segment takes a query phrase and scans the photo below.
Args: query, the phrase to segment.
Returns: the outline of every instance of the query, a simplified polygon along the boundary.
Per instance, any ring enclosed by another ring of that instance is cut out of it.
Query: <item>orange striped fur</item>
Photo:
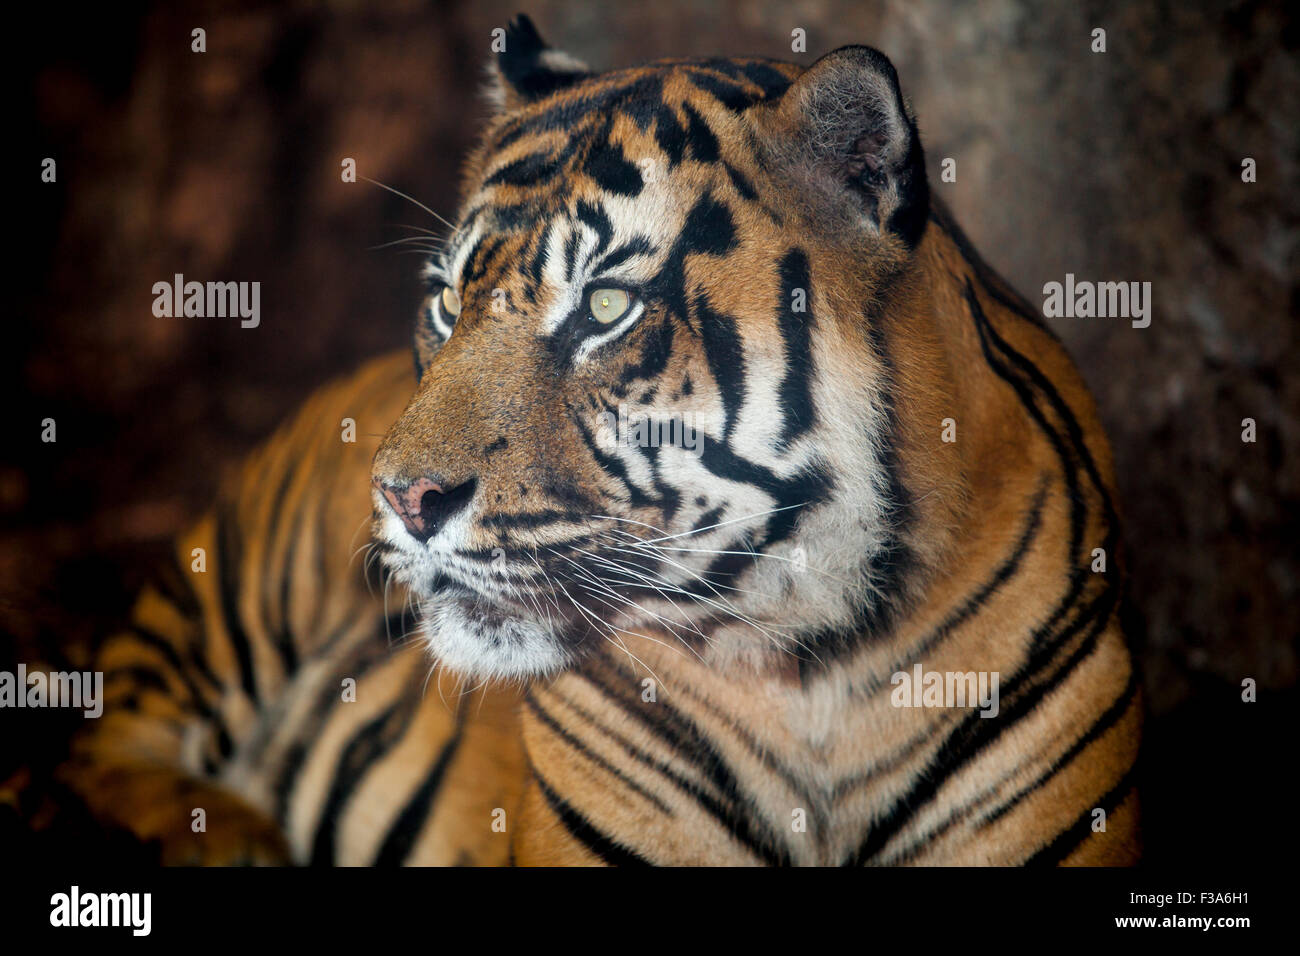
[[[249,461],[216,508],[179,542],[166,587],[141,595],[133,629],[104,645],[109,713],[83,735],[64,776],[101,815],[161,843],[168,862],[811,865],[1128,864],[1138,859],[1138,804],[1132,776],[1142,717],[1138,683],[1119,620],[1124,574],[1111,457],[1091,396],[1057,339],[979,258],[926,185],[920,141],[888,60],[865,48],[843,48],[808,69],[762,60],[667,61],[599,75],[543,45],[530,23],[512,26],[494,95],[501,108],[467,166],[464,206],[444,253],[433,260],[416,337],[417,383],[405,354],[378,360],[318,394]],[[895,674],[923,672],[998,674],[997,716],[967,706],[897,707]],[[620,446],[600,415],[620,407],[699,423],[701,450]],[[340,440],[343,418],[356,421],[356,443]],[[193,831],[194,808],[206,810],[207,832]]]

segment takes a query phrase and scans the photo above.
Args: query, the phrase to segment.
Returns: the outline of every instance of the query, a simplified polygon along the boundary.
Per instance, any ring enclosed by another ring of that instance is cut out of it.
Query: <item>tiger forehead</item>
[[[802,69],[796,65],[774,61],[750,59],[659,60],[642,66],[595,75],[497,118],[485,141],[489,152],[499,152],[528,136],[551,130],[571,132],[612,115],[624,115],[644,131],[657,122],[665,126],[660,135],[667,138],[677,124],[670,113],[687,102],[715,118],[738,113],[755,104],[780,97]]]
[[[748,182],[733,163],[745,164],[746,149],[729,149],[726,144],[750,135],[738,115],[751,105],[781,96],[800,67],[775,61],[738,59],[734,60],[664,60],[643,67],[598,75],[501,117],[489,130],[483,145],[471,162],[473,190],[460,226],[448,249],[448,262],[456,262],[484,231],[503,232],[534,229],[541,220],[573,210],[573,197],[635,199],[642,196],[648,183],[687,162],[716,167],[716,175],[726,175],[744,192]]]

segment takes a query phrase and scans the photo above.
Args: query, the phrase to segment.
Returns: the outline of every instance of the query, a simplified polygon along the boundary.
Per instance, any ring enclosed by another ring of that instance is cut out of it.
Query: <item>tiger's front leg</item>
[[[57,770],[57,776],[103,825],[131,833],[139,842],[154,847],[163,865],[278,865],[290,862],[288,847],[278,825],[270,817],[202,772],[217,768],[226,727],[219,714],[220,689],[197,663],[202,645],[198,616],[184,612],[190,596],[181,601],[149,586],[136,602],[131,628],[109,638],[100,650],[96,666],[105,672],[106,704],[102,718],[89,722],[72,743],[70,758]]]
[[[199,866],[286,865],[291,862],[288,845],[276,823],[235,794],[174,767],[100,763],[91,759],[68,764],[60,776],[82,796],[92,813],[102,821],[129,831],[142,843],[155,845],[161,865]]]

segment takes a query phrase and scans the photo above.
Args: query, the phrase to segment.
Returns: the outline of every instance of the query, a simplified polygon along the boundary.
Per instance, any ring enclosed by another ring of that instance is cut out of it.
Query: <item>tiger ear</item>
[[[765,118],[770,143],[790,167],[790,174],[836,208],[880,231],[893,233],[910,246],[917,244],[929,214],[929,191],[919,133],[903,97],[894,66],[881,52],[866,46],[845,46],[823,56],[798,77]]]
[[[493,47],[498,53],[490,68],[489,97],[499,109],[508,111],[522,106],[592,75],[586,65],[562,51],[551,48],[543,40],[529,17],[519,13],[501,33],[494,32]]]

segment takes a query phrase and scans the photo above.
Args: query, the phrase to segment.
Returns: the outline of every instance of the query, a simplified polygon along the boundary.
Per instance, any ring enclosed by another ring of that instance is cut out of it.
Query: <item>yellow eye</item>
[[[441,296],[441,302],[444,312],[449,316],[453,318],[457,317],[461,310],[461,302],[458,294],[452,287],[448,286],[443,289]]]
[[[609,324],[620,318],[628,311],[630,304],[630,299],[626,291],[613,288],[605,288],[594,291],[591,296],[589,302],[592,317],[603,324]]]

